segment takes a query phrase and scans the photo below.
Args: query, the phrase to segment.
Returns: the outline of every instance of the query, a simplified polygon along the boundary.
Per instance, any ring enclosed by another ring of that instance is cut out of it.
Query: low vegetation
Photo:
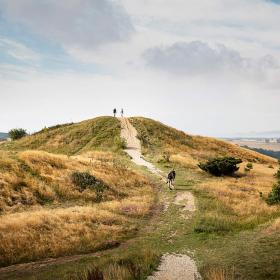
[[[126,280],[144,279],[157,267],[161,255],[168,252],[193,254],[203,278],[209,280],[245,280],[279,279],[280,271],[278,264],[280,260],[279,248],[280,244],[279,232],[280,228],[280,204],[269,205],[266,200],[275,182],[276,160],[249,150],[215,139],[189,135],[149,119],[139,118],[131,119],[139,134],[145,156],[165,172],[174,167],[177,172],[175,186],[177,190],[171,192],[165,187],[156,195],[154,181],[147,177],[142,169],[137,169],[120,150],[125,144],[118,136],[120,128],[117,120],[109,117],[51,128],[13,143],[5,144],[0,153],[0,190],[1,194],[0,237],[0,262],[2,266],[26,261],[98,251],[98,255],[86,255],[78,261],[70,261],[61,265],[39,268],[35,271],[24,273],[19,279],[61,279],[65,280],[114,279]],[[237,164],[241,166],[234,176],[213,176],[197,167],[200,162],[204,163],[215,158],[223,159],[222,169],[230,163],[232,171]],[[197,212],[187,220],[180,214],[182,209],[171,202],[182,191],[192,191],[196,198]],[[95,122],[100,124],[95,132],[85,127],[92,127]],[[82,143],[78,141],[79,137],[88,140]],[[242,164],[232,159],[242,159]],[[96,137],[103,140],[96,142]],[[18,279],[12,277],[3,279]]]
[[[167,223],[171,228],[169,235],[176,234],[176,239],[180,243],[179,247],[185,246],[194,250],[200,262],[200,270],[204,279],[279,279],[280,271],[276,264],[271,261],[272,254],[276,260],[280,260],[277,250],[273,244],[279,244],[279,226],[280,206],[276,204],[272,206],[268,205],[264,197],[268,196],[275,181],[275,169],[277,161],[271,158],[226,142],[209,138],[188,135],[154,121],[142,118],[132,118],[133,122],[140,135],[139,137],[144,147],[143,151],[149,159],[166,171],[175,168],[178,175],[176,182],[177,191],[186,190],[191,190],[197,199],[198,212],[192,221],[192,225],[183,229],[183,226],[175,223]],[[214,158],[223,158],[225,157],[236,158],[243,160],[235,162],[241,166],[234,176],[215,177],[201,170],[198,166],[199,162],[206,162]],[[244,170],[250,168],[250,172]],[[271,232],[270,236],[265,232]]]
[[[119,121],[115,118],[111,117],[100,117],[93,119],[84,121],[79,123],[60,125],[44,129],[39,132],[14,142],[1,145],[1,149],[17,151],[21,151],[27,149],[42,150],[53,153],[72,155],[78,154],[93,150],[117,151],[121,151],[124,144],[120,136],[120,129],[121,129]]]
[[[273,186],[272,190],[268,195],[267,199],[267,203],[271,205],[275,204],[280,203],[280,160],[278,161],[279,165],[279,168],[276,174],[275,173],[276,180],[277,178],[277,183]]]
[[[0,155],[0,239],[0,265],[5,266],[21,262],[31,261],[49,257],[57,257],[67,255],[92,252],[117,246],[136,232],[139,225],[139,221],[148,215],[154,202],[154,187],[147,177],[129,168],[130,162],[125,158],[110,152],[95,151],[71,157],[64,155],[53,154],[42,151],[25,151],[17,153],[2,151]]]
[[[17,140],[22,138],[27,135],[27,133],[25,129],[19,128],[17,129],[13,129],[9,131],[9,137],[13,140]]]
[[[199,163],[198,166],[201,169],[215,176],[221,176],[225,175],[226,176],[230,176],[234,174],[234,173],[240,169],[236,165],[242,163],[242,160],[240,159],[235,158],[231,157],[223,157],[221,158],[215,158],[210,160],[205,163]]]

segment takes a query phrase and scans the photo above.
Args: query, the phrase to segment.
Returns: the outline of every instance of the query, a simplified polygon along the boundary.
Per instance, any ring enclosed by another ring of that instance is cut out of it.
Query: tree
[[[13,129],[9,131],[9,135],[12,140],[17,140],[27,135],[27,133],[25,129],[19,128],[15,128],[17,129]]]
[[[221,157],[219,158],[215,158],[205,163],[199,163],[198,166],[203,170],[215,176],[230,175],[231,175],[239,169],[240,168],[236,165],[242,163],[242,160],[238,158],[230,157]]]

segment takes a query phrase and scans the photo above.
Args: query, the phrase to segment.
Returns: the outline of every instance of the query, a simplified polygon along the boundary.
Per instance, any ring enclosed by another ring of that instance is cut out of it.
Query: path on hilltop
[[[168,254],[168,253],[162,256],[160,265],[153,275],[146,278],[149,280],[195,280],[202,279],[197,269],[196,263],[194,261],[190,256],[182,254]],[[135,164],[147,167],[149,171],[163,179],[167,178],[165,177],[161,170],[157,169],[153,164],[147,161],[142,157],[141,150],[141,145],[140,141],[137,137],[137,131],[129,121],[128,119],[123,117],[119,119],[121,123],[121,136],[126,142],[126,148],[125,150]],[[178,205],[183,206],[183,211],[186,210],[191,213],[196,210],[194,197],[191,192],[186,191],[176,195],[174,203]],[[188,219],[190,215],[186,215],[186,219]]]

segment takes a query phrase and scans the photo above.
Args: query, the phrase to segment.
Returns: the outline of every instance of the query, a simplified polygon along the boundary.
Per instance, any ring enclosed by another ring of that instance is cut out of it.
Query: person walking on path
[[[115,107],[113,110],[114,117],[116,117],[117,111],[117,109]]]
[[[121,117],[123,117],[124,113],[123,107],[121,110]]]

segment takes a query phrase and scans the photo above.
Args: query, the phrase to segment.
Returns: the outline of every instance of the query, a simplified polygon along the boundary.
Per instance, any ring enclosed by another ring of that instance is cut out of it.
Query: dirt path
[[[119,119],[121,123],[121,137],[125,140],[127,145],[126,146],[125,152],[131,157],[131,159],[135,164],[147,167],[151,172],[163,178],[165,178],[165,177],[162,172],[158,169],[152,164],[143,159],[142,155],[141,154],[141,146],[140,141],[137,137],[137,132],[136,130],[131,124],[127,118],[119,118]]]
[[[157,270],[153,275],[148,277],[147,280],[195,280],[202,279],[198,271],[195,262],[188,255],[176,254],[165,254],[162,258],[159,266]],[[151,163],[146,161],[142,158],[141,151],[141,146],[140,141],[137,137],[137,131],[131,124],[127,118],[119,118],[122,127],[121,134],[122,138],[126,140],[127,146],[125,150],[130,156],[133,162],[139,165],[145,166],[153,173],[165,179],[164,174]],[[196,210],[195,204],[195,200],[191,192],[182,192],[177,194],[174,203],[175,205],[182,206],[182,214],[185,218],[189,218],[192,213]]]

